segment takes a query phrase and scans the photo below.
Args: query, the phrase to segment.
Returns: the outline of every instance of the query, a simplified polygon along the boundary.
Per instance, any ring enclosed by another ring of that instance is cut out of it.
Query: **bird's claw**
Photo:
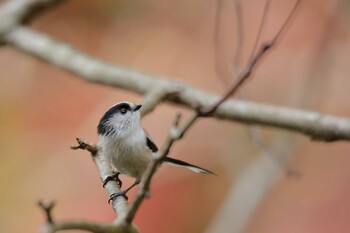
[[[128,196],[127,198],[125,191],[124,193],[123,191],[121,192],[111,194],[109,200],[108,199],[108,204],[116,198],[122,196],[120,197],[124,197],[125,200],[128,200]]]
[[[122,182],[119,178],[120,173],[118,172],[116,172],[116,173],[110,176],[107,176],[105,180],[103,182],[103,188],[105,187],[108,182],[113,180],[117,182],[119,187],[121,188],[122,186]]]

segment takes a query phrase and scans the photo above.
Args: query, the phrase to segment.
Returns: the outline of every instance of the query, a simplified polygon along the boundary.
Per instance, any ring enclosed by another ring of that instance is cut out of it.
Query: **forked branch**
[[[294,18],[299,5],[300,5],[301,0],[297,0],[292,10],[286,19],[282,26],[271,41],[263,44],[255,55],[251,58],[246,67],[243,71],[239,73],[238,77],[233,79],[232,83],[228,89],[217,102],[207,109],[202,109],[200,113],[201,116],[209,116],[213,114],[217,110],[219,106],[229,98],[235,94],[246,80],[250,77],[252,73],[255,69],[257,64],[262,60],[264,56],[271,48],[275,47],[277,43],[280,39],[282,35],[287,29],[293,18]],[[268,0],[265,8],[266,10],[269,2]],[[259,31],[263,28],[261,25]],[[260,31],[258,36],[260,37]],[[255,49],[253,48],[253,54]]]
[[[81,139],[76,138],[78,145],[70,147],[74,150],[80,149],[89,151],[96,166],[100,175],[102,181],[104,181],[107,177],[112,176],[114,172],[109,160],[97,146],[86,142]],[[118,217],[124,216],[127,211],[128,207],[128,203],[126,201],[123,197],[117,197],[112,202],[112,206],[115,212],[117,213]],[[111,181],[104,185],[110,197],[113,193],[118,193],[121,191],[117,181]]]
[[[46,223],[41,227],[40,233],[54,233],[58,231],[67,230],[83,230],[94,233],[138,233],[138,230],[132,225],[127,227],[125,224],[117,223],[107,224],[109,223],[93,223],[95,222],[77,220],[71,221],[54,221],[52,217],[52,210],[56,203],[52,202],[46,203],[42,201],[39,201],[38,204],[43,210],[46,216]]]
[[[211,107],[207,110],[202,110],[199,106],[196,112],[189,118],[183,126],[179,128],[178,126],[180,118],[179,114],[177,115],[169,132],[165,144],[160,152],[159,152],[157,157],[153,159],[152,163],[148,167],[144,176],[144,178],[140,188],[124,220],[129,224],[131,224],[136,213],[141,204],[144,199],[149,193],[151,180],[158,168],[161,164],[164,159],[168,154],[174,142],[182,138],[187,131],[196,121],[200,117],[206,117],[212,115],[221,104],[232,95],[236,94],[239,89],[243,84],[246,79],[250,76],[257,63],[261,60],[266,51],[275,45],[280,36],[282,31],[285,30],[287,23],[295,12],[295,10],[299,3],[299,1],[297,1],[296,5],[290,15],[287,19],[283,26],[271,42],[262,46],[260,50],[247,65],[246,72],[241,73],[239,77],[238,81],[234,81],[232,85],[224,95]]]
[[[197,112],[194,112],[190,117],[184,124],[183,126],[179,127],[179,123],[181,116],[180,114],[177,114],[173,123],[169,131],[168,136],[162,149],[158,152],[156,157],[152,161],[152,162],[148,167],[146,171],[142,182],[135,198],[133,201],[127,214],[126,213],[125,221],[127,224],[131,224],[136,214],[136,213],[145,197],[149,195],[151,181],[158,168],[168,154],[174,142],[182,138],[187,131],[193,124],[197,120],[199,116]]]

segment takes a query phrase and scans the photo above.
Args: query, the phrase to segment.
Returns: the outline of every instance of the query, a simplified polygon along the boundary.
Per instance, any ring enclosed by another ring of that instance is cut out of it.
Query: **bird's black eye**
[[[124,115],[125,114],[127,113],[127,109],[126,108],[122,108],[121,110],[120,108],[120,113]]]

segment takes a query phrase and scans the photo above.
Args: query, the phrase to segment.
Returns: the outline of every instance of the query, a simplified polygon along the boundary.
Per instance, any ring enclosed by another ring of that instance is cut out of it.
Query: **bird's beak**
[[[137,105],[135,106],[133,111],[137,111],[143,106],[141,105]]]

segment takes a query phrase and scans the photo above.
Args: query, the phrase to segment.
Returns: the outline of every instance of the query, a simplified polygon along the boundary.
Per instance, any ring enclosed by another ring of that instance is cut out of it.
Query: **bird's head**
[[[100,120],[98,127],[98,134],[105,136],[116,136],[120,135],[125,134],[131,131],[136,127],[139,127],[140,123],[140,113],[139,109],[143,106],[141,105],[137,105],[126,101],[117,103],[108,109]]]

